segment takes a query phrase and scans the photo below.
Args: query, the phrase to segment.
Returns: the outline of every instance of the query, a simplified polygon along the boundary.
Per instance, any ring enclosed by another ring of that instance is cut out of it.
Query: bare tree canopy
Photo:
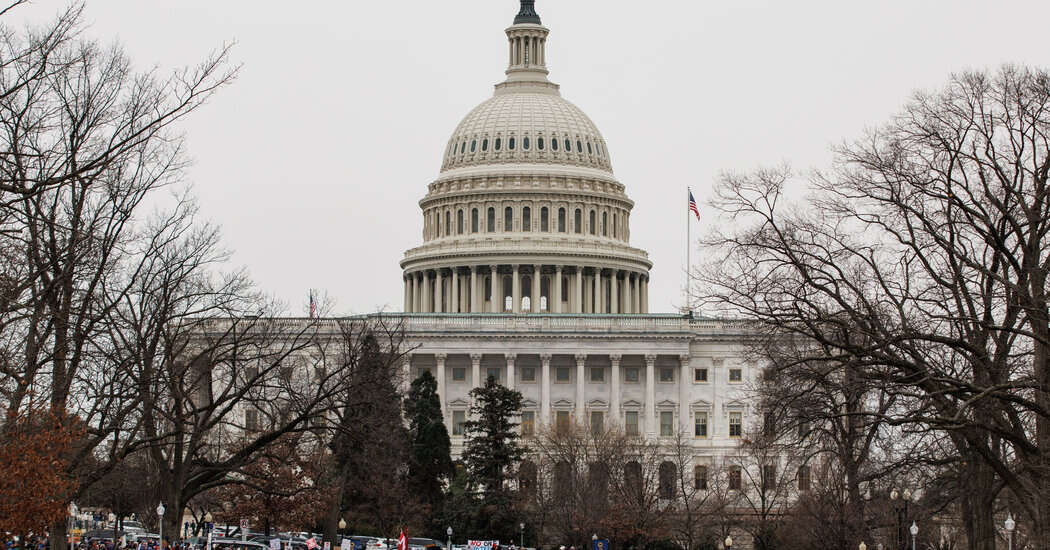
[[[852,365],[858,377],[899,399],[895,407],[857,413],[882,416],[891,424],[948,435],[968,469],[972,504],[994,501],[998,482],[1008,489],[1025,526],[1044,549],[1050,547],[1050,349],[1050,311],[1047,304],[1050,246],[1050,74],[1041,70],[1008,66],[995,73],[958,74],[940,91],[919,94],[888,123],[837,149],[833,168],[809,176],[809,195],[799,204],[791,204],[785,192],[795,175],[786,167],[723,176],[712,204],[731,221],[704,243],[713,262],[698,273],[697,301],[711,310],[754,319],[774,338],[790,338],[797,348],[777,366],[783,371],[829,364]],[[971,544],[983,549],[994,546],[993,506],[972,506]]]

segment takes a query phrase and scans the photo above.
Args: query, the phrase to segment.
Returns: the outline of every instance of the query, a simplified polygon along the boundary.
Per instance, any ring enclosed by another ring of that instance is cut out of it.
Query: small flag
[[[608,539],[597,539],[592,542],[592,550],[610,550],[610,545]]]
[[[314,318],[316,313],[316,305],[314,297],[312,290],[310,290],[309,297],[309,314],[310,318]]]
[[[402,529],[398,541],[398,550],[408,550],[407,539],[404,529]]]
[[[694,213],[698,221],[700,220],[700,215],[697,204],[690,190],[688,190],[689,205],[689,210]]]
[[[318,546],[315,539],[312,537],[305,541],[305,544],[309,550],[312,550]]]

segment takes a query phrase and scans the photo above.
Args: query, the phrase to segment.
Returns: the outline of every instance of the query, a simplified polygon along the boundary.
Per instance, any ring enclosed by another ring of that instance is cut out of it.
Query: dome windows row
[[[540,206],[538,211],[531,206],[504,206],[499,219],[497,206],[430,210],[425,215],[425,239],[482,233],[511,232],[528,232],[559,233],[598,236],[628,241],[628,214],[626,210],[617,208],[586,209],[582,208]]]
[[[453,140],[450,144],[446,157],[446,167],[457,163],[457,156],[460,162],[472,160],[476,160],[479,154],[483,158],[489,154],[504,153],[526,153],[533,152],[551,154],[557,158],[562,155],[569,160],[574,153],[580,158],[602,166],[607,166],[607,159],[600,140],[581,137],[550,137],[525,135],[520,138],[512,135],[508,137],[498,136],[490,140],[489,136],[481,137],[465,138],[460,141]],[[475,158],[461,158],[469,154]]]

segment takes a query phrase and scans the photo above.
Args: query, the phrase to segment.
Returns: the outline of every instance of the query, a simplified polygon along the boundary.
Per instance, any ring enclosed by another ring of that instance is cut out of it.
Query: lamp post
[[[1006,530],[1008,534],[1008,550],[1012,550],[1012,538],[1016,525],[1014,519],[1012,518],[1012,514],[1008,514],[1008,517],[1005,521],[1004,525]]]
[[[204,517],[205,524],[205,528],[207,531],[206,539],[207,541],[207,550],[211,550],[211,534],[213,523],[213,515],[208,511]]]
[[[70,548],[73,548],[75,544],[74,538],[76,522],[76,515],[78,510],[75,503],[71,502],[69,506],[70,520],[70,535],[69,533]]]
[[[164,546],[163,531],[163,527],[165,508],[162,502],[157,505],[156,512],[158,516],[159,528],[158,532],[159,544],[160,549],[163,550]]]
[[[912,550],[915,550],[916,542],[916,537],[919,531],[917,525],[914,520],[913,523],[909,530],[912,538]]]
[[[731,550],[733,542],[731,536],[727,536],[724,541],[725,548],[728,550]]]
[[[347,524],[344,518],[340,518],[340,520],[338,524],[339,533],[340,537],[340,542],[344,535],[344,530],[346,529],[347,525]]]
[[[448,549],[446,550],[451,550],[452,544],[451,537],[452,539],[453,531],[453,527],[449,526],[446,531],[446,532],[448,539]]]
[[[521,523],[520,524],[520,533],[521,531],[520,540],[520,547],[524,549],[524,535],[525,523],[523,522]]]
[[[893,489],[890,494],[890,498],[897,515],[897,550],[905,550],[905,545],[904,522],[907,515],[908,505],[911,499],[911,493],[907,488],[900,494],[897,489]]]
[[[867,550],[867,545],[864,543],[866,542],[861,541],[857,548],[860,550]]]

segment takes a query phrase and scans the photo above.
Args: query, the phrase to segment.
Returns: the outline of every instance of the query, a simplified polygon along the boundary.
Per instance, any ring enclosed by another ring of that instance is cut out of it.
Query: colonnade
[[[575,266],[533,264],[487,265],[475,265],[407,271],[404,278],[404,312],[431,313],[498,313],[641,314],[648,313],[648,273],[600,266]]]
[[[608,361],[610,371],[607,383],[603,381],[600,386],[606,393],[607,408],[601,410],[613,423],[622,424],[624,401],[621,390],[623,382],[622,366],[623,354],[592,354],[580,353],[569,356],[575,364],[573,416],[577,423],[584,426],[588,421],[588,413],[594,410],[587,405],[587,385],[596,386],[586,374],[588,357],[598,357]],[[528,385],[539,384],[539,404],[534,410],[541,425],[551,425],[553,411],[551,399],[553,354],[538,354],[540,369],[538,379],[527,383],[518,381],[518,362],[528,354],[513,352],[502,353],[506,366],[500,366],[500,383],[512,389],[525,389]],[[673,385],[661,382],[661,403],[672,402],[678,425],[685,433],[690,433],[691,427],[690,405],[692,401],[691,391],[693,386],[689,354],[677,355],[678,368]],[[667,410],[657,408],[657,354],[645,354],[644,359],[644,395],[642,407],[630,409],[639,413],[639,433],[655,438],[659,425],[659,413]],[[443,413],[447,416],[450,412],[448,354],[437,353],[433,355],[439,397]],[[482,353],[468,354],[470,362],[470,389],[480,387],[486,382],[482,378]],[[412,358],[421,354],[408,354],[404,360],[404,380],[410,380],[415,377]],[[469,391],[458,397],[469,398]],[[675,395],[668,395],[666,390],[672,390]],[[537,354],[532,354],[533,366]],[[493,368],[491,360],[487,368]]]

